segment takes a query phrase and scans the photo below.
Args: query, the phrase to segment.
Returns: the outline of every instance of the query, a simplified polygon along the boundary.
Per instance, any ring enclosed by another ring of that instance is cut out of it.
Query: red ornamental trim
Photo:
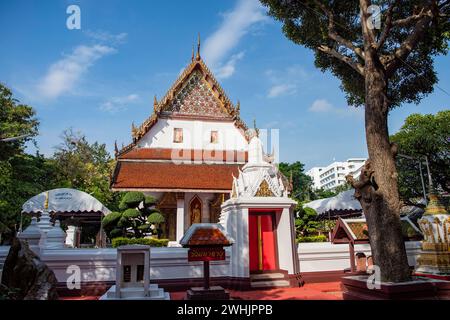
[[[215,248],[207,247],[205,248],[190,248],[188,251],[188,261],[216,261],[225,260],[225,250],[222,248]]]

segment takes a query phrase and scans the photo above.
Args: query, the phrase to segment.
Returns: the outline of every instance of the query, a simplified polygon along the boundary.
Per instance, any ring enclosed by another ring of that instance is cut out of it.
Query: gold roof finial
[[[200,60],[200,50],[201,44],[200,37],[200,33],[198,33],[198,37],[197,52],[196,59],[199,60]]]
[[[259,130],[256,126],[256,119],[254,119],[253,123],[254,121],[254,128],[256,136],[259,137]]]
[[[236,111],[239,116],[240,113],[240,102],[238,99],[236,106]]]
[[[158,103],[156,93],[154,96],[154,108],[155,114],[157,111],[157,107]]]
[[[119,151],[118,148],[117,144],[117,140],[116,139],[114,145],[115,155],[117,155]]]
[[[138,130],[135,125],[133,120],[132,125],[132,127],[131,132],[132,130],[132,135],[134,138],[137,134]]]
[[[192,46],[192,52],[191,61],[193,62],[195,58],[194,43]]]

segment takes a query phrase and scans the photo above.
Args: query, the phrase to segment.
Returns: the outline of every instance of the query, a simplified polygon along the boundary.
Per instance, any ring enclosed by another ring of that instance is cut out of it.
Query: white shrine
[[[231,249],[231,276],[237,282],[255,287],[271,286],[276,287],[285,287],[298,284],[299,266],[295,241],[294,216],[293,211],[297,203],[288,197],[288,182],[275,165],[271,163],[263,151],[263,147],[256,130],[249,143],[249,161],[239,172],[239,177],[234,177],[230,200],[223,202],[220,221],[230,236],[236,240]]]

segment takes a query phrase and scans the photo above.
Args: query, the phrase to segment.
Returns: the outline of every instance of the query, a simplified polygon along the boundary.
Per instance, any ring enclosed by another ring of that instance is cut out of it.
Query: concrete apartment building
[[[362,168],[367,158],[351,158],[343,162],[334,162],[324,167],[313,167],[305,173],[312,178],[313,182],[313,186],[316,190],[321,188],[329,190],[335,189],[337,186],[345,184],[345,175],[352,174],[356,178],[358,178],[360,174]]]

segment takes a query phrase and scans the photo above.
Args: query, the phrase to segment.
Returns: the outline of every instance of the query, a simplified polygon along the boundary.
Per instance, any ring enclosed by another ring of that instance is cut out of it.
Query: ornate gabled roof
[[[116,157],[132,149],[137,143],[150,129],[156,122],[159,116],[170,115],[174,116],[226,120],[234,121],[236,126],[245,132],[247,131],[247,127],[244,122],[240,119],[240,108],[239,101],[235,107],[202,59],[198,48],[197,55],[192,57],[191,63],[187,66],[162,99],[158,101],[155,96],[153,113],[138,128],[132,123],[132,132],[133,142],[126,146],[116,152]]]

